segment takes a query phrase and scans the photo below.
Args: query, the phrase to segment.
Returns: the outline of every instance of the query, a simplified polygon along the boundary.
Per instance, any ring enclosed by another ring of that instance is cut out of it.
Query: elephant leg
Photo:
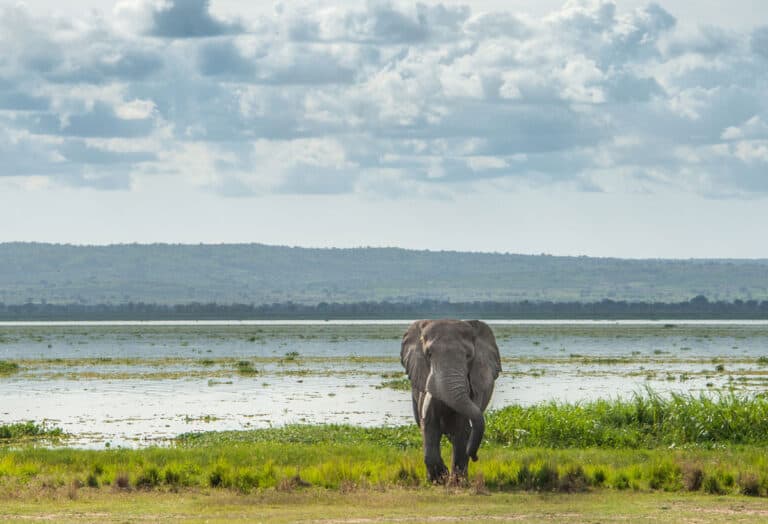
[[[459,484],[466,480],[468,475],[468,466],[469,458],[466,451],[469,434],[469,430],[468,426],[456,428],[456,431],[450,435],[450,439],[452,446],[451,483]]]
[[[423,435],[424,459],[427,471],[427,477],[430,482],[435,483],[444,483],[448,476],[448,470],[442,459],[440,449],[440,443],[442,435],[438,421],[429,421],[425,420],[423,423]]]

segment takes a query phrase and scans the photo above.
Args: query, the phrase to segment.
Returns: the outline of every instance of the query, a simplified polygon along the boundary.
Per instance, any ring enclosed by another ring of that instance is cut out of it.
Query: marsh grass
[[[487,414],[485,440],[487,444],[506,446],[561,448],[646,448],[691,446],[712,447],[723,445],[768,445],[768,394],[740,395],[729,393],[690,395],[661,395],[649,390],[628,399],[599,400],[579,403],[547,403],[530,406],[513,405]],[[339,443],[343,444],[374,443],[379,446],[401,449],[420,448],[421,438],[418,428],[414,425],[366,428],[348,425],[288,425],[274,428],[243,431],[188,433],[177,437],[178,445],[186,447],[204,446],[218,443]]]
[[[258,369],[255,368],[253,362],[246,360],[239,360],[235,365],[236,370],[239,374],[248,376],[252,375],[256,375],[260,373]]]
[[[19,364],[15,362],[11,362],[3,360],[0,360],[0,376],[4,376],[11,375],[18,372],[20,368]]]
[[[480,451],[481,461],[471,464],[467,489],[481,491],[579,492],[600,489],[704,493],[763,496],[768,492],[768,459],[763,450],[768,441],[768,399],[759,395],[744,397],[724,394],[712,397],[675,396],[663,397],[649,392],[631,399],[572,404],[545,404],[528,407],[513,406],[488,414],[486,440]],[[348,491],[426,485],[419,432],[415,425],[369,428],[341,425],[296,425],[249,431],[192,433],[180,436],[174,446],[166,448],[91,450],[53,449],[25,446],[5,450],[0,457],[0,483],[8,489],[32,490],[47,486],[81,486],[93,489],[151,490],[208,489],[246,493],[270,489],[292,491],[314,488]],[[0,429],[10,436],[45,434],[45,427],[29,423]],[[449,461],[449,446],[444,446],[445,460]]]
[[[768,396],[764,394],[742,396],[731,393],[698,396],[673,394],[663,396],[649,390],[644,394],[637,394],[626,400],[602,400],[580,403],[549,403],[529,407],[511,406],[489,414],[487,419],[486,440],[505,445],[559,447],[593,447],[626,448],[691,445],[710,446],[721,444],[768,444]]]
[[[40,424],[28,420],[27,422],[15,423],[0,425],[0,446],[10,443],[37,440],[56,440],[64,438],[66,436],[60,428],[51,427],[44,423]]]
[[[376,389],[387,388],[402,391],[411,391],[411,381],[406,377],[388,380],[381,383]]]

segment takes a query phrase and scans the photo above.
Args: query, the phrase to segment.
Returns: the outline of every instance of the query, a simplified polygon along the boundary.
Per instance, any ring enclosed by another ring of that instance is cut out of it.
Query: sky
[[[732,0],[726,8],[711,0],[623,1],[341,1],[241,2],[233,0],[0,1],[0,240],[92,244],[167,242],[198,243],[250,242],[323,247],[396,246],[404,248],[647,258],[768,258],[768,244],[762,240],[768,219],[768,2]]]

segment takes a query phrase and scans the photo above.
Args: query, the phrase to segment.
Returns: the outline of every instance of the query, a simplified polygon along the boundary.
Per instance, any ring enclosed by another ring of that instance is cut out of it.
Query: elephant
[[[428,480],[433,483],[444,483],[449,480],[448,471],[441,457],[440,446],[442,435],[448,436],[453,448],[450,480],[458,482],[467,478],[469,457],[475,462],[485,429],[484,411],[490,400],[496,379],[501,371],[500,355],[493,332],[487,324],[478,320],[465,321],[450,319],[436,320],[420,320],[412,323],[402,338],[401,361],[411,382],[413,414],[422,433],[424,457]]]

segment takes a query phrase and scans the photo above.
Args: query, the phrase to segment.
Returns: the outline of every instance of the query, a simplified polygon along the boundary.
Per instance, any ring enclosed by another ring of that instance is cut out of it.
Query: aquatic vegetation
[[[236,371],[242,375],[254,375],[259,374],[259,370],[254,367],[253,362],[245,360],[241,360],[236,363]]]
[[[487,413],[485,440],[487,445],[557,448],[643,448],[691,446],[710,447],[717,445],[768,445],[768,395],[752,395],[742,396],[730,393],[694,396],[690,395],[675,395],[663,396],[649,391],[629,399],[602,400],[580,403],[545,403],[532,406],[511,406]],[[274,428],[239,431],[192,433],[180,435],[177,440],[179,446],[190,447],[220,444],[269,442],[277,444],[306,443],[352,443],[369,442],[382,447],[421,448],[419,429],[414,425],[369,428],[347,425],[290,425]]]
[[[637,394],[631,399],[602,400],[580,403],[549,403],[529,407],[511,406],[489,414],[486,427],[486,440],[502,444],[553,447],[591,447],[630,448],[663,446],[733,444],[768,444],[768,395],[758,394],[741,396],[731,393],[698,396],[674,394],[663,396],[649,390],[644,394]]]
[[[55,427],[51,427],[44,423],[40,424],[30,421],[25,422],[0,425],[0,445],[6,444],[10,442],[41,440],[55,440],[60,439],[66,436],[60,428]]]
[[[19,371],[20,367],[16,362],[11,362],[0,360],[0,376],[10,375],[15,373]]]
[[[388,388],[396,390],[407,391],[411,391],[411,381],[406,377],[395,379],[385,381],[380,384],[377,388]]]

